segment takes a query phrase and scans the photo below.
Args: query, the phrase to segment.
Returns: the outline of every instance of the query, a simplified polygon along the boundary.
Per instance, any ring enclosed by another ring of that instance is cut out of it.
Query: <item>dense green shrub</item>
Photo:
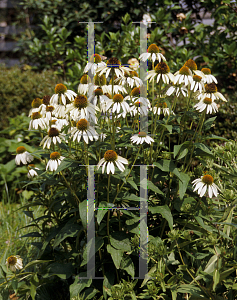
[[[1,106],[0,115],[1,121],[0,126],[0,130],[4,129],[8,124],[9,126],[8,117],[15,117],[24,112],[28,114],[29,109],[29,104],[37,97],[41,98],[45,95],[51,95],[54,91],[52,87],[58,82],[58,78],[51,70],[46,70],[41,73],[37,73],[29,69],[24,70],[16,66],[8,69],[4,66],[0,66],[1,73],[5,75],[0,77],[0,100]]]

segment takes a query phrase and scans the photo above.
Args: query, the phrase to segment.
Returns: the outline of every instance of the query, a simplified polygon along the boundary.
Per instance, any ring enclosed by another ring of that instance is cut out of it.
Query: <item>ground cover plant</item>
[[[191,56],[179,70],[170,70],[169,63],[156,44],[151,43],[145,53],[141,54],[140,61],[149,61],[149,70],[146,76],[148,89],[139,76],[139,63],[133,56],[128,62],[129,66],[124,67],[118,57],[105,58],[97,53],[90,57],[76,92],[67,88],[66,84],[59,82],[55,87],[55,93],[44,99],[35,99],[29,114],[29,130],[38,134],[40,141],[36,151],[31,152],[22,144],[17,145],[15,161],[17,165],[28,165],[28,180],[22,187],[33,194],[22,208],[31,221],[27,228],[31,230],[26,236],[37,239],[30,243],[38,250],[36,260],[28,261],[14,252],[2,259],[0,285],[2,299],[8,299],[10,293],[21,299],[168,299],[176,300],[187,299],[236,299],[236,229],[235,212],[236,198],[235,194],[237,173],[236,158],[236,143],[209,133],[217,114],[220,103],[228,104],[226,97],[218,91],[218,83],[208,67],[199,68]],[[95,276],[103,279],[86,278],[92,251],[95,256]],[[140,262],[139,254],[147,264],[147,275],[139,279]],[[94,239],[88,240],[88,225],[94,223]],[[219,139],[222,144],[210,148],[208,141]],[[41,207],[43,213],[39,217],[35,215],[35,208]],[[179,108],[180,101],[186,103],[184,109]],[[148,237],[144,241],[144,227]],[[90,222],[93,215],[95,222]]]

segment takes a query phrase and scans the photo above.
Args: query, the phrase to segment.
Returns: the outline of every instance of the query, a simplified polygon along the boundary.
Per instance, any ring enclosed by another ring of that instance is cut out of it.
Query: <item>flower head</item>
[[[116,152],[112,150],[109,150],[105,152],[104,157],[99,162],[97,166],[97,170],[99,169],[102,164],[102,172],[103,174],[106,166],[107,164],[107,174],[109,174],[111,172],[113,175],[115,171],[115,166],[117,166],[122,172],[126,169],[125,168],[123,164],[128,164],[128,160],[118,155],[117,154]]]
[[[35,170],[35,169],[38,170],[40,169],[36,167],[35,166],[34,164],[30,164],[29,166],[28,164],[28,171],[29,169],[27,176],[28,178],[32,178],[36,176],[38,176],[38,174]]]
[[[147,53],[144,53],[140,55],[139,59],[143,60],[141,61],[146,61],[148,59],[154,62],[156,61],[154,60],[158,60],[160,63],[163,59],[163,61],[166,61],[165,57],[160,53],[159,52],[159,47],[155,44],[151,44],[148,48]]]
[[[218,91],[216,86],[213,82],[209,84],[205,84],[205,90],[204,94],[200,95],[199,98],[203,99],[207,97],[207,98],[211,98],[213,100],[217,99],[221,99],[222,101],[227,102],[226,98],[219,92]]]
[[[11,255],[11,256],[7,258],[6,263],[8,269],[8,267],[12,270],[10,271],[16,272],[16,270],[19,270],[23,268],[22,258],[18,255]]]
[[[72,91],[67,89],[67,87],[63,84],[59,83],[61,84],[57,84],[55,88],[55,94],[51,97],[50,102],[51,105],[60,104],[59,102],[61,99],[62,104],[65,105],[66,105],[66,97],[71,101],[73,101],[73,99],[76,95],[76,93]]]
[[[16,154],[15,161],[18,166],[22,162],[24,164],[30,163],[30,162],[34,160],[34,157],[28,152],[27,151],[25,147],[23,146],[19,146],[16,150],[17,156]]]
[[[101,56],[99,54],[95,54],[91,56],[90,61],[90,63],[89,61],[84,69],[84,73],[87,73],[89,70],[94,75],[96,70],[98,67],[102,67],[106,65],[104,62],[102,62]]]
[[[189,83],[191,84],[193,82],[192,73],[190,69],[186,66],[183,66],[179,71],[174,74],[175,78],[174,80],[174,84],[178,83],[179,84],[184,83],[186,87]]]
[[[217,104],[210,98],[206,97],[204,98],[202,98],[195,106],[194,104],[194,108],[200,112],[204,111],[206,108],[206,113],[208,114],[210,113],[211,115],[214,111],[215,114],[218,110]]]
[[[194,60],[190,59],[186,61],[184,65],[184,66],[188,67],[191,71],[196,71],[197,70],[197,66]]]
[[[56,171],[58,167],[61,164],[62,160],[66,157],[60,156],[62,155],[58,152],[54,152],[50,154],[50,159],[47,164],[46,166],[46,170],[49,169],[51,171]]]
[[[129,85],[132,89],[135,86],[139,86],[143,84],[142,80],[138,77],[138,73],[135,71],[130,71],[129,74],[127,73],[124,74],[124,77],[122,77],[116,78],[114,82],[117,83],[119,83],[119,85]]]
[[[130,64],[130,68],[136,71],[137,71],[137,70],[139,67],[139,62],[136,58],[132,58],[128,60],[128,64]]]
[[[161,115],[163,112],[164,116],[169,115],[170,115],[170,111],[168,107],[166,102],[162,102],[155,104],[155,105],[152,110],[153,110],[153,113],[156,114]],[[172,110],[172,114],[174,114],[173,112]]]
[[[193,78],[193,82],[191,83],[190,90],[193,90],[195,93],[198,89],[201,94],[204,89],[204,82],[202,81],[202,77],[197,75],[194,75]]]
[[[130,138],[133,143],[138,144],[143,144],[145,141],[147,144],[151,144],[151,142],[154,142],[154,138],[153,140],[149,135],[146,134],[148,133],[143,132],[139,132],[139,133],[134,135]]]
[[[217,84],[218,83],[216,78],[211,74],[211,70],[208,68],[202,68],[201,71],[204,75],[203,82],[204,80],[204,82],[209,84],[213,82]]]
[[[77,97],[75,98],[73,103],[68,105],[67,110],[67,112],[71,111],[70,112],[71,117],[75,120],[79,118],[79,117],[84,118],[89,118],[90,116],[95,120],[96,120],[95,116],[95,112],[96,110],[99,111],[99,108],[96,106],[90,103],[86,96],[84,95],[77,95]]]
[[[116,76],[119,77],[123,77],[125,72],[128,73],[132,70],[131,69],[127,67],[124,67],[122,66],[120,61],[115,57],[112,57],[107,61],[106,66],[99,67],[96,71],[98,74],[99,72],[99,76],[101,76],[101,74],[105,73],[105,75],[106,79],[109,75],[112,69],[114,70]]]
[[[184,21],[182,20],[186,19],[186,15],[182,13],[180,13],[176,15],[176,18],[180,21]]]
[[[27,130],[38,129],[39,126],[41,129],[45,129],[46,127],[45,121],[44,120],[42,115],[39,111],[37,112],[32,112],[31,116],[31,120],[29,124],[29,129]]]
[[[74,142],[77,138],[77,140],[79,144],[80,140],[82,136],[84,140],[88,145],[90,139],[92,141],[94,140],[98,140],[99,137],[97,132],[95,131],[93,127],[91,127],[89,122],[85,119],[81,119],[76,123],[76,127],[72,128],[70,132]]]
[[[156,77],[157,77],[156,83],[157,82],[158,84],[161,79],[163,82],[168,84],[170,80],[172,83],[174,80],[174,76],[171,72],[170,74],[170,69],[168,65],[164,62],[159,62],[155,67],[155,69],[151,71],[149,71],[147,77],[146,75],[146,80],[150,78],[150,81]]]
[[[119,115],[121,108],[123,112],[123,116],[125,119],[126,113],[130,112],[130,109],[128,104],[124,98],[121,94],[115,94],[113,97],[113,99],[109,99],[105,102],[102,103],[102,108],[101,106],[103,112],[110,110],[111,107],[113,113],[116,112],[118,113]]]
[[[39,108],[42,103],[42,99],[38,98],[35,98],[32,102],[31,104],[32,108]]]
[[[207,190],[208,192],[209,199],[210,197],[211,199],[214,194],[217,198],[219,188],[218,187],[215,183],[214,185],[214,180],[212,176],[207,174],[200,178],[196,179],[192,182],[194,189],[193,191],[197,191],[201,198],[202,197],[203,197]]]
[[[40,146],[43,145],[43,150],[46,146],[49,149],[51,145],[52,141],[54,144],[61,143],[61,139],[65,139],[63,134],[61,134],[58,128],[53,126],[49,129],[49,130],[47,135],[44,137],[40,144]]]

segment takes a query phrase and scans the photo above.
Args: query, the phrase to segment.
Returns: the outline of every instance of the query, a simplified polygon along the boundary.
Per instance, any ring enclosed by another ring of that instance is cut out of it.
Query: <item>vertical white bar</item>
[[[94,63],[95,45],[95,39],[94,26],[94,22],[88,22],[88,62]],[[94,88],[94,74],[93,74],[90,69],[88,72],[88,83],[91,82],[89,85],[88,94],[88,98],[90,98],[90,102],[93,103],[94,95],[95,97]],[[95,116],[95,112],[94,114],[90,114],[90,120],[91,126],[94,125]]]
[[[148,233],[147,218],[148,208],[147,197],[148,199],[147,192],[147,166],[145,165],[140,165],[140,183],[143,182],[145,187],[144,189],[141,185],[140,188],[140,240],[140,245],[139,266],[139,279],[144,279],[146,274],[148,273],[148,262],[147,264],[148,258]]]
[[[147,80],[145,80],[145,78],[147,74],[148,63],[149,62],[140,60],[140,79],[142,80],[143,84],[141,88],[140,89],[140,97],[148,98],[147,97]],[[147,52],[147,24],[140,22],[140,55]],[[143,113],[140,114],[140,126],[139,130],[140,132],[143,131],[147,133],[148,133],[148,106],[146,103],[146,112],[145,114]]]
[[[87,198],[87,247],[88,245],[87,252],[87,278],[95,278],[95,224],[94,219],[95,197],[95,190],[94,169],[94,165],[89,165],[88,168],[88,177]]]

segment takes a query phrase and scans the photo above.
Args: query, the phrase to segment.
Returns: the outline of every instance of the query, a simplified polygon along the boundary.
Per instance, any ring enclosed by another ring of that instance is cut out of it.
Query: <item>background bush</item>
[[[29,111],[29,106],[33,99],[37,98],[43,98],[44,95],[52,95],[54,92],[54,87],[58,82],[59,78],[50,70],[46,70],[40,73],[38,73],[29,69],[24,70],[24,69],[17,66],[11,68],[7,68],[4,66],[0,67],[2,74],[5,75],[0,77],[0,99],[1,105],[0,115],[1,121],[0,126],[0,130],[6,128],[9,124],[8,117],[16,117],[24,112],[28,115]]]

